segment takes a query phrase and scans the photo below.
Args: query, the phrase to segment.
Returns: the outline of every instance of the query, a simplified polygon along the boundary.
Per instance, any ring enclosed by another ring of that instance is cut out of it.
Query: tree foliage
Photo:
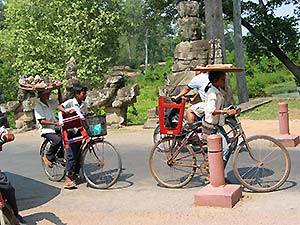
[[[269,1],[264,5],[254,3],[249,1],[243,4],[244,12],[244,19],[255,26],[256,31],[267,38],[271,44],[279,46],[282,50],[282,51],[291,53],[297,57],[299,52],[299,32],[297,26],[299,21],[297,17],[293,16],[276,16],[275,11],[277,8],[291,1],[280,1]],[[266,47],[269,43],[265,43],[265,41],[249,33],[245,39],[248,47],[248,52],[250,57],[254,59],[258,56],[265,55],[270,55],[270,53]]]
[[[58,0],[7,0],[5,7],[5,21],[4,28],[1,32],[0,47],[5,60],[9,61],[14,67],[19,74],[32,74],[49,75],[60,79],[63,77],[66,63],[72,55],[75,58],[78,65],[78,73],[81,79],[88,81],[94,84],[102,80],[101,74],[115,55],[118,48],[118,44],[120,17],[119,13],[120,9],[120,0],[94,0],[96,1],[82,0],[76,1],[66,0],[62,1]]]
[[[122,47],[119,54],[120,57],[116,63],[129,65],[135,67],[145,62],[145,58],[149,57],[149,63],[155,63],[163,60],[167,57],[173,55],[173,51],[176,43],[176,27],[174,25],[176,21],[172,14],[165,10],[164,6],[169,5],[164,1],[159,4],[154,4],[158,2],[150,0],[146,1],[136,0],[126,0],[123,4],[123,17],[125,22],[123,28],[124,35],[119,39]],[[176,7],[171,10],[176,12]],[[146,46],[148,49],[148,56],[146,50]]]
[[[259,61],[262,56],[271,56],[271,53],[281,61],[293,74],[298,82],[300,81],[300,67],[295,63],[299,55],[299,40],[300,34],[297,25],[299,25],[299,3],[295,0],[273,0],[267,1],[259,0],[259,3],[249,1],[242,3],[242,19],[241,21],[243,26],[248,29],[249,33],[245,39],[247,47],[247,51],[252,60]],[[295,9],[295,15],[277,16],[275,12],[279,7],[286,5],[287,4],[292,4]],[[225,14],[230,18],[232,17],[232,0],[222,1]]]

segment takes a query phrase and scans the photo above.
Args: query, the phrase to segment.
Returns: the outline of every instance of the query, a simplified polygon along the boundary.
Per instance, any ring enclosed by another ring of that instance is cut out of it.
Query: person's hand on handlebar
[[[237,114],[237,111],[234,109],[228,109],[230,110],[226,110],[226,114],[230,115],[231,116]]]
[[[174,102],[177,102],[178,101],[178,97],[176,96],[171,96],[171,100]]]

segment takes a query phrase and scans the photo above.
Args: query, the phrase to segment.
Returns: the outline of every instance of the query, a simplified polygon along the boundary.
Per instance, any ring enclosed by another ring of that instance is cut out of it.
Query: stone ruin
[[[87,99],[87,103],[89,107],[105,107],[106,118],[107,124],[111,126],[117,126],[117,127],[121,125],[126,124],[127,120],[127,111],[128,107],[136,102],[136,98],[139,94],[139,86],[136,84],[132,86],[125,86],[125,81],[123,72],[114,72],[107,78],[106,83],[104,88],[100,90],[93,90],[89,92]]]
[[[106,117],[107,125],[112,126],[120,126],[127,123],[127,112],[128,106],[133,104],[136,102],[136,98],[139,94],[139,85],[125,86],[125,78],[122,72],[116,71],[106,77],[106,80],[104,88],[99,90],[96,89],[88,91],[88,96],[86,100],[88,108],[103,107],[105,111]],[[64,96],[65,100],[73,97],[73,86],[80,83],[77,74],[77,66],[74,58],[72,56],[66,67],[66,77],[67,81],[66,86],[66,92]]]
[[[180,31],[182,35],[182,40],[176,47],[174,51],[174,62],[172,68],[172,74],[169,75],[167,83],[165,87],[160,88],[159,95],[167,96],[176,95],[191,79],[196,73],[190,69],[196,65],[205,64],[203,65],[212,64],[221,64],[223,59],[220,40],[216,39],[210,40],[201,40],[201,32],[200,28],[201,22],[199,16],[199,3],[196,1],[180,1],[178,4],[178,10],[179,20],[178,22]],[[148,119],[143,128],[152,128],[156,127],[158,119],[156,108],[148,110]]]
[[[107,125],[117,127],[121,126],[127,122],[127,112],[128,106],[136,102],[136,98],[139,94],[139,85],[125,86],[124,74],[121,72],[114,72],[107,76],[105,87],[99,90],[90,90],[88,93],[87,102],[88,108],[93,107],[103,107],[106,114]],[[13,112],[15,120],[16,128],[19,132],[30,130],[36,127],[35,123],[34,112],[33,112],[37,99],[33,91],[27,91],[19,89],[18,94],[18,98],[16,101],[2,102],[0,105],[0,113]],[[72,56],[66,67],[66,80],[67,78],[66,89],[63,96],[63,100],[73,97],[72,91],[72,87],[80,82],[77,76],[77,64]],[[57,98],[56,96],[52,96],[50,97]]]

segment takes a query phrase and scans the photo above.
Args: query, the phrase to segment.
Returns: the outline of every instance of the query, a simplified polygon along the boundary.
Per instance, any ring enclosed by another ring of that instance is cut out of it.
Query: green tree
[[[154,63],[163,60],[168,56],[172,56],[175,45],[175,30],[173,24],[174,19],[161,11],[153,7],[152,1],[133,0],[126,0],[123,4],[123,13],[122,15],[125,21],[123,29],[124,36],[120,37],[120,42],[122,47],[120,50],[120,57],[118,61],[119,64],[123,63],[128,65],[136,66],[141,63],[148,64],[145,62]]]
[[[249,33],[245,39],[247,46],[247,51],[250,57],[255,60],[260,60],[260,57],[264,55],[270,55],[271,53],[281,61],[291,72],[295,76],[295,80],[299,82],[300,80],[300,67],[294,61],[298,59],[299,55],[299,38],[300,33],[297,27],[299,24],[300,8],[298,0],[272,0],[265,3],[261,0],[257,3],[250,1],[242,3],[242,15],[241,22],[244,27],[248,29]],[[275,11],[280,7],[287,4],[292,4],[295,8],[295,15],[285,16],[276,16]],[[230,18],[232,18],[232,0],[227,0],[223,2],[224,13]]]
[[[101,73],[105,70],[111,60],[115,57],[118,46],[119,29],[121,21],[119,16],[120,6],[120,0],[97,0],[93,1],[85,0],[75,1],[67,0],[63,1],[57,0],[48,1],[44,0],[7,0],[5,7],[5,27],[0,34],[1,51],[5,57],[14,67],[19,74],[31,74],[50,75],[54,77],[62,79],[64,75],[65,65],[71,56],[75,58],[78,65],[78,73],[80,78],[92,84],[101,83],[102,79]]]
[[[0,1],[0,30],[3,29],[3,25],[5,24],[3,24],[5,19],[4,14],[4,5],[2,1]]]

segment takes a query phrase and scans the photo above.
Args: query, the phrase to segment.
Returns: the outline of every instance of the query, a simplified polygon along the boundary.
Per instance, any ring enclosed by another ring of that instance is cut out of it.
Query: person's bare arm
[[[235,109],[221,110],[216,110],[218,109],[214,110],[213,115],[221,114],[234,115],[237,113]]]
[[[64,113],[69,114],[73,113],[74,112],[76,111],[74,109],[66,110],[63,105],[59,104],[61,105],[58,105],[57,109]]]
[[[194,102],[199,95],[199,92],[195,92],[197,93],[191,98],[190,99],[191,102]],[[201,100],[202,100],[202,99],[201,98]]]
[[[170,97],[173,98],[175,99],[173,100],[178,100],[179,98],[187,94],[191,89],[187,86],[185,86],[180,92],[178,95]]]
[[[50,125],[59,126],[59,122],[56,121],[56,122],[49,121],[44,119],[40,119],[42,120],[39,120],[40,124],[43,125]]]

